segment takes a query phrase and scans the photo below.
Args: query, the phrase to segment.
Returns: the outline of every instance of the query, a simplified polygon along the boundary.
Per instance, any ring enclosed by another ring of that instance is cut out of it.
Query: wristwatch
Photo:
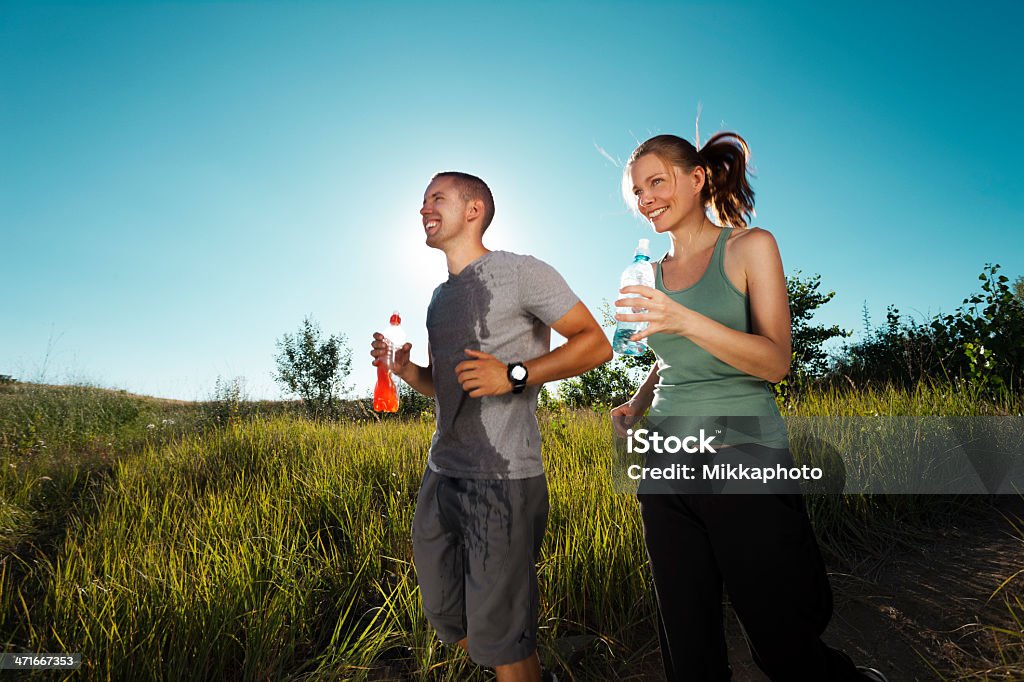
[[[528,375],[528,370],[522,362],[508,363],[507,377],[512,385],[512,393],[517,394],[522,393],[526,386]]]

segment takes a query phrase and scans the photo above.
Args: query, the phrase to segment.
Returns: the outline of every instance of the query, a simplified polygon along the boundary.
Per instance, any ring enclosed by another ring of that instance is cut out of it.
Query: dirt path
[[[954,679],[957,662],[975,670],[999,663],[999,652],[991,634],[978,624],[995,625],[1019,632],[1001,596],[989,601],[990,594],[1004,581],[1024,567],[1024,542],[1013,536],[1011,527],[1000,514],[1024,519],[1024,502],[1019,498],[1002,498],[998,508],[981,519],[967,519],[917,537],[908,548],[901,548],[880,559],[867,577],[834,571],[830,576],[835,594],[835,614],[824,639],[831,645],[845,650],[859,663],[868,663],[884,671],[892,682],[919,682],[943,679],[929,665],[945,677]],[[753,665],[734,616],[727,627],[735,682],[759,682],[768,679]],[[989,680],[1024,680],[1024,668],[990,675]],[[1014,594],[1024,596],[1024,574],[1009,584]],[[655,668],[650,680],[661,679]]]
[[[937,680],[975,680],[1024,682],[1024,633],[1004,603],[1005,596],[1024,601],[1024,540],[1015,535],[1007,518],[1024,520],[1024,499],[1006,497],[982,516],[953,521],[945,527],[921,532],[908,542],[845,572],[833,569],[830,574],[835,600],[834,616],[823,638],[832,646],[846,651],[857,663],[881,669],[892,682],[931,682]],[[727,635],[734,682],[764,682],[768,679],[752,663],[736,617],[730,610],[727,620]],[[633,682],[659,682],[664,680],[659,653],[655,648],[624,679]],[[1010,671],[1000,667],[999,646],[984,625],[1001,627],[1021,635],[1003,637],[1003,643],[1018,666]],[[608,679],[590,679],[578,672],[564,677],[579,682],[614,682]],[[999,596],[990,600],[993,591],[1017,572],[1022,571]],[[959,675],[957,670],[973,671],[991,670],[990,675]]]

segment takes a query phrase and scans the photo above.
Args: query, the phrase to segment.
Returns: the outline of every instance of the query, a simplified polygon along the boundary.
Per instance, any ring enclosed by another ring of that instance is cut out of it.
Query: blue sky
[[[59,382],[79,380],[168,398],[205,399],[218,377],[244,377],[251,397],[278,397],[272,378],[275,341],[311,314],[328,333],[346,333],[354,352],[354,392],[364,394],[373,387],[367,340],[395,308],[403,313],[415,360],[425,361],[425,310],[432,288],[446,276],[443,255],[424,246],[418,211],[426,181],[437,170],[463,170],[483,176],[495,193],[498,214],[485,239],[487,246],[536,255],[555,266],[592,310],[615,295],[619,273],[649,229],[629,212],[619,193],[620,169],[597,149],[621,162],[641,139],[667,131],[691,138],[700,106],[702,139],[723,128],[746,136],[756,172],[757,223],[776,234],[787,272],[821,273],[824,286],[839,293],[818,318],[859,332],[864,303],[877,324],[889,303],[918,316],[953,310],[973,290],[985,262],[999,262],[1010,277],[1024,273],[1020,110],[1022,10],[1012,3],[932,4],[924,14],[911,3],[820,5],[812,3],[524,3],[495,8],[476,3],[4,2],[0,15],[0,373]]]

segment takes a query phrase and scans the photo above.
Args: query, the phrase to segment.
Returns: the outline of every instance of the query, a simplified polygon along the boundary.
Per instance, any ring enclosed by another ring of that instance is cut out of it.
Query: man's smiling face
[[[444,245],[460,235],[467,227],[466,216],[467,200],[463,199],[455,182],[452,177],[438,177],[431,182],[424,194],[423,204],[420,212],[427,245],[433,248],[443,249]]]

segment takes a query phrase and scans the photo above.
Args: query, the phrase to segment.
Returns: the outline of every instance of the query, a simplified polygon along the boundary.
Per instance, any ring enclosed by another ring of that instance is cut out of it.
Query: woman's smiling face
[[[695,176],[667,163],[654,153],[649,153],[637,158],[630,168],[630,176],[637,209],[644,217],[650,221],[656,232],[664,232],[679,224],[681,220],[692,212],[700,195],[698,185],[702,185]]]

